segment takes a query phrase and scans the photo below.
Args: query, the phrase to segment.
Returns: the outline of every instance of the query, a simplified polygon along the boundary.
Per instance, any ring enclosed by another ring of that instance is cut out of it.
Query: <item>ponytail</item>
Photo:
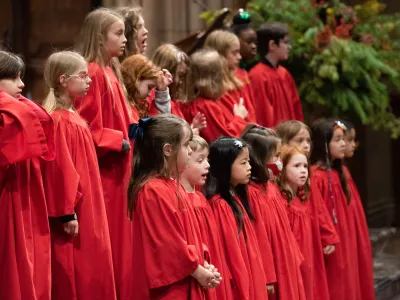
[[[60,108],[61,108],[61,104],[58,100],[58,98],[56,95],[56,90],[55,92],[54,88],[50,88],[49,92],[46,97],[43,101],[42,105],[43,107],[49,114]]]

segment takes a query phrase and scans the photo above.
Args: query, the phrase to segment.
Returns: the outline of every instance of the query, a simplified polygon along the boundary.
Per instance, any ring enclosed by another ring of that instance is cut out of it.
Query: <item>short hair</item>
[[[257,31],[257,47],[259,54],[263,57],[268,54],[269,50],[269,43],[272,39],[277,45],[285,36],[289,34],[289,29],[285,24],[278,22],[267,22],[260,26],[260,27]]]

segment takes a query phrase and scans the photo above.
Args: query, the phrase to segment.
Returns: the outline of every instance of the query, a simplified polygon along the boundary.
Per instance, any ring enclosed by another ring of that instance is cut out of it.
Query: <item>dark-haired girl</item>
[[[0,50],[0,246],[0,299],[8,300],[21,299],[40,299],[47,300],[51,299],[50,272],[50,237],[46,204],[42,181],[41,160],[54,160],[54,133],[52,120],[45,110],[34,102],[24,98],[21,94],[24,84],[21,79],[25,66],[20,56]]]
[[[211,144],[209,157],[210,165],[210,172],[206,182],[205,195],[212,207],[219,230],[222,242],[223,253],[226,259],[231,276],[232,291],[235,299],[268,299],[265,274],[256,235],[252,226],[251,221],[254,217],[249,205],[247,193],[247,187],[251,174],[251,168],[249,160],[249,149],[246,143],[240,139],[228,137],[221,137]]]
[[[344,124],[339,121],[320,119],[315,122],[312,127],[313,145],[313,150],[311,155],[312,169],[312,175],[311,179],[320,191],[329,212],[335,225],[340,241],[337,245],[335,252],[328,256],[325,261],[328,284],[330,299],[362,299],[359,282],[359,276],[357,258],[356,231],[353,219],[354,204],[342,164],[345,151],[345,143],[344,136],[346,131]]]

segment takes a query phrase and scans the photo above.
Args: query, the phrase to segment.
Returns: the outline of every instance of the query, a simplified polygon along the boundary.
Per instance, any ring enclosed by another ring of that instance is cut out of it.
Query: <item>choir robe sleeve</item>
[[[31,158],[43,156],[47,154],[49,149],[48,148],[46,134],[39,120],[34,112],[26,105],[14,99],[3,99],[4,91],[0,95],[1,100],[0,103],[0,166],[5,166]]]
[[[254,106],[254,95],[252,87],[250,81],[249,76],[247,71],[239,68],[237,68],[235,73],[238,78],[242,81],[244,85],[240,88],[236,91],[238,91],[240,96],[244,99],[244,104],[248,112],[248,114],[245,120],[252,123],[256,123],[256,114]]]
[[[110,151],[120,152],[122,148],[123,138],[123,132],[115,129],[107,128],[103,126],[103,106],[110,106],[110,110],[114,102],[113,95],[106,78],[105,72],[98,67],[94,67],[92,71],[90,67],[89,69],[90,77],[92,81],[86,96],[79,102],[79,112],[89,124],[90,129],[94,142],[98,149],[98,155],[103,155]]]
[[[241,247],[239,243],[238,228],[235,218],[229,205],[224,200],[218,199],[220,200],[214,200],[211,204],[218,227],[222,245],[223,253],[227,262],[228,267],[232,277],[236,279],[235,284],[241,299],[249,299],[250,284],[248,278],[250,278],[246,265],[241,252]]]
[[[43,168],[44,174],[44,186],[48,209],[48,213],[50,217],[57,217],[74,214],[74,209],[82,195],[80,191],[80,178],[75,168],[71,155],[70,148],[71,144],[69,131],[71,130],[70,125],[63,119],[59,116],[54,117],[55,127],[56,156],[55,160],[45,163]]]
[[[315,209],[318,217],[321,240],[322,245],[324,246],[336,244],[339,242],[339,237],[337,233],[331,218],[325,204],[323,199],[321,193],[317,187],[311,188],[310,198],[311,205],[315,206]]]
[[[153,289],[170,285],[179,281],[191,275],[197,268],[202,260],[203,253],[198,253],[195,245],[188,244],[184,228],[177,215],[179,213],[171,205],[166,197],[176,197],[176,194],[162,188],[162,186],[145,186],[138,196],[135,214],[141,237],[140,245],[143,247],[145,270],[149,287]]]
[[[288,70],[286,76],[287,88],[291,90],[292,99],[289,100],[291,100],[295,119],[303,122],[304,120],[303,112],[302,107],[301,100],[299,96],[295,82],[291,74],[290,74]]]

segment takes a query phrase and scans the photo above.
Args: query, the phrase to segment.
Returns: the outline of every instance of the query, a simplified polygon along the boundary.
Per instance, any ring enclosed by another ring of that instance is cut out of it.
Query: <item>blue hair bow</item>
[[[139,136],[143,139],[144,131],[152,120],[152,117],[148,117],[146,118],[139,119],[139,122],[134,124],[131,124],[129,125],[128,134],[130,140],[133,141]]]

